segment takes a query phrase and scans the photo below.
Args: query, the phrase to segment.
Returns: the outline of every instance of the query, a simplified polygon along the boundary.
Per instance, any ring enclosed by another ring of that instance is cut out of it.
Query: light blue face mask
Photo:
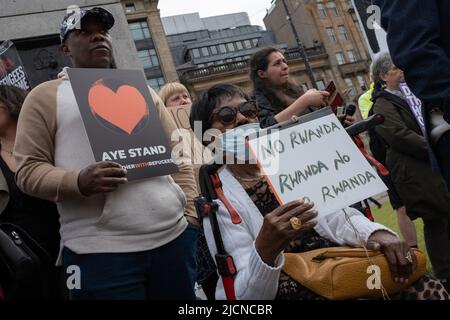
[[[233,154],[236,159],[243,161],[248,161],[252,159],[251,153],[248,148],[245,142],[245,137],[246,137],[252,134],[257,133],[261,130],[259,123],[249,123],[244,125],[243,125],[227,131],[219,136],[219,144],[216,148],[216,153],[219,155],[226,153]]]

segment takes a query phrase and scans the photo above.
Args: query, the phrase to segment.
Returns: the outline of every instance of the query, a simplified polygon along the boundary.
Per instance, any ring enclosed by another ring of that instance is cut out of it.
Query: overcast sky
[[[266,10],[270,7],[271,0],[159,0],[158,8],[160,9],[161,17],[190,13],[199,12],[201,18],[217,15],[240,12],[247,12],[249,16],[250,20],[253,25],[259,25],[264,27],[263,19],[266,14]]]

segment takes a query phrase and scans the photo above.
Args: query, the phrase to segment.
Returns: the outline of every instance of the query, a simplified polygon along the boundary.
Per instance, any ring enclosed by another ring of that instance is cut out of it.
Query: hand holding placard
[[[117,163],[109,161],[101,161],[103,162],[98,162],[85,168],[79,173],[78,180],[79,191],[85,196],[89,196],[100,193],[105,193],[115,191],[120,185],[125,183],[128,181],[126,177],[127,173],[125,169],[123,169],[121,165]]]
[[[282,250],[286,248],[289,243],[301,233],[311,229],[318,223],[310,220],[315,218],[317,215],[317,211],[310,211],[314,204],[312,203],[305,203],[301,200],[292,201],[277,208],[265,216],[263,224],[259,233],[255,241],[255,246],[262,260],[266,263],[273,266],[276,259]],[[293,229],[289,220],[296,216],[301,222],[301,228],[297,230]]]

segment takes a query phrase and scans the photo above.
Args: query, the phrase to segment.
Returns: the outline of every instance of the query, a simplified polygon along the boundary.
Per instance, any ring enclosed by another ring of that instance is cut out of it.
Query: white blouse
[[[229,214],[221,200],[216,200],[219,205],[219,209],[217,213],[217,218],[225,249],[233,258],[237,271],[234,281],[236,300],[265,300],[274,299],[277,293],[279,276],[284,263],[284,259],[281,253],[276,260],[274,268],[262,261],[255,247],[255,241],[263,222],[263,216],[240,184],[232,175],[228,168],[224,167],[219,174],[222,184],[224,195],[239,214],[242,220],[241,224],[233,224]],[[384,230],[395,233],[383,225],[372,222],[356,209],[348,207],[344,210],[354,226],[359,233],[360,239],[356,238],[355,232],[347,220],[343,210],[338,211],[321,218],[320,213],[316,219],[318,223],[314,228],[318,234],[337,244],[357,247],[361,247],[361,240],[366,242],[372,233],[379,230]],[[205,217],[203,222],[206,240],[213,258],[217,251],[209,218]],[[219,279],[216,290],[216,299],[222,300],[226,299],[225,293],[221,279]]]

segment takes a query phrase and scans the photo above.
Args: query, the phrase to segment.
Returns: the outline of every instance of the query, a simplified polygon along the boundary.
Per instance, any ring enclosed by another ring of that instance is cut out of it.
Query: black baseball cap
[[[114,24],[115,20],[111,13],[105,9],[99,7],[95,7],[91,9],[85,9],[81,8],[78,10],[74,10],[66,14],[61,24],[60,31],[60,38],[62,43],[70,31],[77,29],[81,29],[81,23],[85,18],[89,18],[94,19],[102,23],[106,30],[110,30]]]

